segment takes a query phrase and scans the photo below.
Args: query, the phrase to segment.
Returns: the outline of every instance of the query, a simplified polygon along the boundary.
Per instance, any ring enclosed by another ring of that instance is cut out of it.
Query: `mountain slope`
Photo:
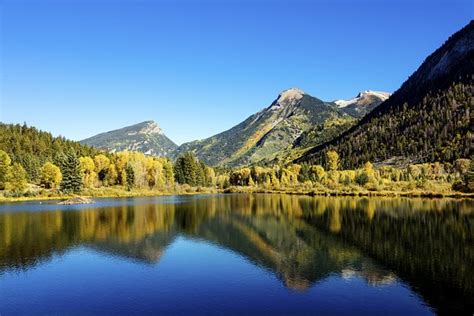
[[[325,102],[311,96],[296,88],[292,88],[284,91],[265,109],[251,116],[241,123],[226,131],[206,139],[183,144],[175,153],[175,156],[190,150],[206,163],[212,165],[218,165],[237,166],[273,160],[279,152],[293,147],[293,143],[305,130],[328,121],[338,119],[343,120],[352,118],[332,104]]]
[[[473,122],[472,118],[473,108],[474,40],[474,23],[473,21],[448,39],[443,45],[427,58],[414,74],[387,100],[377,107],[357,124],[333,140],[314,148],[295,161],[300,162],[323,163],[327,149],[335,149],[341,156],[341,161],[344,168],[355,168],[367,161],[382,161],[395,156],[402,156],[414,162],[435,161],[451,161],[458,158],[467,157],[473,154]]]
[[[341,109],[346,113],[357,118],[361,118],[371,111],[376,107],[389,98],[390,93],[379,91],[375,91],[367,90],[359,93],[356,97],[349,100],[338,100],[334,101],[338,106]]]
[[[169,156],[178,146],[168,138],[156,122],[152,121],[146,121],[134,125],[111,131],[99,134],[81,141],[81,143],[95,147],[106,149],[112,152],[123,151],[125,150],[142,152],[149,155],[160,156]]]

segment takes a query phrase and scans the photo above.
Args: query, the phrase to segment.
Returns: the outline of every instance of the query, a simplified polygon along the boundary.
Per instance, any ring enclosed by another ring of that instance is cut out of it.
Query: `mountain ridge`
[[[342,154],[343,167],[350,168],[359,166],[366,161],[381,161],[396,156],[409,157],[412,161],[421,162],[441,160],[448,161],[472,155],[472,119],[468,113],[472,113],[472,79],[474,71],[474,22],[470,21],[467,25],[453,35],[442,45],[426,58],[414,73],[385,101],[364,117],[355,125],[337,137],[308,151],[294,162],[324,163],[325,152],[331,148]]]
[[[278,153],[292,147],[296,139],[305,131],[313,126],[321,124],[328,120],[351,118],[333,103],[323,101],[308,94],[298,88],[292,88],[282,91],[274,101],[268,106],[227,130],[202,140],[185,143],[178,147],[173,156],[189,151],[193,152],[206,163],[213,166],[219,165],[234,166],[241,166],[273,160]]]
[[[290,157],[300,155],[308,148],[328,140],[353,125],[355,120],[382,102],[380,95],[385,96],[389,93],[367,90],[362,92],[353,100],[343,107],[334,102],[327,102],[312,96],[296,86],[282,91],[278,95],[270,104],[233,127],[210,137],[185,143],[179,146],[171,143],[157,123],[150,120],[99,134],[81,141],[82,143],[110,151],[131,150],[140,151],[150,155],[159,155],[174,158],[188,151],[194,152],[199,158],[209,165],[232,166],[240,166],[258,163],[281,162],[289,161]],[[159,137],[160,141],[149,141],[150,136]],[[159,143],[153,147],[151,143]],[[372,99],[367,101],[367,96]]]
[[[178,146],[166,136],[160,126],[154,120],[149,120],[121,128],[101,133],[80,141],[80,143],[114,152],[126,150],[133,151],[139,151],[148,155],[161,156],[169,156]]]
[[[391,93],[380,91],[366,90],[358,93],[356,97],[346,100],[335,100],[334,103],[341,109],[348,114],[353,116],[357,118],[361,118],[370,112],[390,97]]]

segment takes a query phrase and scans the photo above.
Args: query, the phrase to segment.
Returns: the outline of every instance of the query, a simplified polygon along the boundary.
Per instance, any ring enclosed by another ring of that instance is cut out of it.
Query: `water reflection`
[[[172,203],[164,203],[159,199],[114,200],[112,204],[102,203],[96,207],[73,209],[47,206],[45,210],[22,212],[22,204],[4,208],[0,215],[0,273],[14,269],[27,269],[73,247],[84,246],[112,255],[148,263],[158,263],[165,250],[178,235],[196,238],[231,250],[245,257],[253,263],[273,272],[289,288],[302,291],[332,275],[339,275],[346,279],[359,278],[374,286],[382,286],[394,282],[399,278],[410,286],[430,305],[442,313],[473,311],[474,281],[472,265],[474,254],[472,225],[474,204],[469,200],[458,201],[445,199],[337,198],[281,195],[216,195],[204,197],[184,197]]]

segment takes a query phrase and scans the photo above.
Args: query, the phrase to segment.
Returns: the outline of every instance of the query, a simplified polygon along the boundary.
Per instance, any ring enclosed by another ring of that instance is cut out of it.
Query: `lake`
[[[473,200],[345,197],[318,197],[266,194],[224,194],[219,195],[177,196],[111,199],[96,199],[94,204],[66,206],[50,202],[35,202],[0,204],[0,312],[2,316],[22,314],[66,314],[70,315],[109,314],[247,314],[292,315],[299,314],[378,315],[430,315],[434,314],[473,315],[474,275]]]

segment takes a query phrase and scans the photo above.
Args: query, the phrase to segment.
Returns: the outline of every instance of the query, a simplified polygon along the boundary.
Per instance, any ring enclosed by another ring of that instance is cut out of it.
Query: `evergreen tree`
[[[472,100],[473,83],[472,76],[459,78],[460,82],[439,90],[433,89],[418,101],[408,98],[412,103],[398,103],[399,99],[393,97],[391,107],[385,107],[383,111],[373,112],[368,115],[357,125],[353,127],[350,131],[324,144],[314,148],[297,161],[306,161],[312,164],[320,164],[325,162],[327,152],[334,150],[340,154],[341,160],[340,164],[343,169],[357,168],[361,166],[367,161],[383,161],[392,157],[405,157],[412,161],[421,162],[453,162],[460,158],[468,158],[473,154],[474,148],[472,141],[473,130],[472,115],[474,111]]]
[[[206,165],[202,162],[198,163],[197,163],[195,167],[196,167],[196,185],[199,186],[207,186],[206,175]]]
[[[42,165],[48,161],[58,164],[56,160],[57,156],[65,153],[70,149],[72,149],[81,156],[93,156],[100,152],[98,149],[83,145],[78,142],[67,140],[63,137],[53,137],[50,133],[41,131],[33,127],[29,127],[25,125],[15,124],[17,125],[0,123],[0,149],[6,152],[10,157],[13,163],[15,162],[20,163],[28,174],[28,179],[33,182],[39,181],[40,171]]]
[[[129,190],[134,186],[135,180],[135,173],[132,165],[131,164],[127,164],[125,171],[126,175],[126,180],[127,186]]]
[[[62,175],[62,180],[60,186],[61,191],[69,193],[74,192],[80,192],[82,188],[82,182],[81,165],[79,160],[76,154],[73,150],[69,150],[67,154],[63,158],[60,164],[60,167]]]
[[[174,172],[176,181],[181,184],[187,184],[191,186],[196,186],[205,185],[206,182],[205,177],[205,173],[203,169],[203,165],[196,158],[193,153],[188,152],[177,158],[174,167]]]

